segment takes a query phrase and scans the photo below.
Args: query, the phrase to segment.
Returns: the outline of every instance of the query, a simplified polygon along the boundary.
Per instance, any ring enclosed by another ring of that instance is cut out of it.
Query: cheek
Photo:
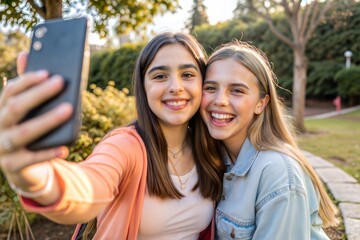
[[[154,111],[153,107],[154,108],[156,108],[156,104],[158,103],[158,100],[160,97],[157,90],[155,88],[149,87],[151,88],[147,88],[145,89],[146,93],[146,96],[149,106],[152,111]]]
[[[191,95],[194,103],[195,101],[200,107],[200,103],[202,98],[202,83],[201,82],[194,84],[194,83],[190,85],[190,83],[187,87],[187,89]]]
[[[201,97],[202,93],[202,81],[200,80],[195,81],[197,82],[193,82],[191,83],[190,81],[187,87],[190,87],[188,88],[192,89],[193,94],[200,95]]]
[[[233,103],[233,105],[237,112],[242,113],[243,116],[249,116],[247,117],[252,118],[255,116],[256,106],[256,102],[247,100],[243,100],[236,103]]]
[[[207,118],[206,117],[206,107],[208,106],[207,102],[206,97],[203,96],[205,95],[203,95],[200,106],[200,113],[203,119]]]
[[[210,99],[209,95],[205,92],[203,92],[202,95],[201,104],[201,108],[204,109],[207,107],[210,101]]]
[[[200,86],[192,86],[191,91],[192,89],[192,95],[193,95],[198,98],[200,98],[198,99],[202,98],[202,87]]]
[[[145,82],[144,87],[145,93],[148,99],[150,98],[157,97],[160,93],[162,88],[163,87],[155,84],[150,84]]]

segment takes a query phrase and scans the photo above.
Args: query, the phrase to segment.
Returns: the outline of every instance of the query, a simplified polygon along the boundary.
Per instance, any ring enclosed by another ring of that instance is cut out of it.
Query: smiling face
[[[146,71],[144,85],[150,109],[158,118],[161,126],[165,127],[170,126],[187,125],[189,121],[199,108],[201,100],[202,82],[202,76],[196,61],[189,51],[185,47],[180,44],[171,44],[163,47],[158,51],[153,60]]]
[[[223,141],[228,150],[238,153],[247,135],[247,131],[252,121],[256,114],[260,114],[268,101],[268,96],[261,100],[258,85],[258,81],[254,74],[233,58],[229,58],[221,60],[217,60],[211,63],[207,70],[203,90],[203,95],[201,105],[201,114],[207,126],[212,137]]]

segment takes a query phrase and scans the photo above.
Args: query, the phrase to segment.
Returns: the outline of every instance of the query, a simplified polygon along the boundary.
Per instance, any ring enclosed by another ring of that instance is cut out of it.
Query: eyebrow
[[[161,66],[155,66],[150,69],[147,74],[149,74],[157,70],[169,71],[170,68],[169,67],[164,65],[159,65]],[[199,71],[197,67],[193,64],[191,63],[189,64],[181,64],[179,67],[180,70],[182,70],[190,68],[194,69],[198,71]]]
[[[169,70],[169,67],[165,66],[166,65],[162,65],[160,66],[155,66],[151,68],[148,72],[148,74],[149,74],[157,70]]]
[[[246,84],[242,83],[231,83],[230,86],[233,87],[241,87],[245,88],[249,90],[249,88]],[[219,81],[210,80],[206,80],[205,79],[204,84],[213,84],[217,85],[220,83],[218,83]]]
[[[198,71],[200,71],[198,69],[194,64],[190,63],[191,64],[181,64],[179,68],[179,69],[183,70],[184,69],[192,68]]]
[[[249,88],[246,84],[242,83],[231,83],[233,84],[229,84],[233,87],[241,87],[245,88],[249,90]]]

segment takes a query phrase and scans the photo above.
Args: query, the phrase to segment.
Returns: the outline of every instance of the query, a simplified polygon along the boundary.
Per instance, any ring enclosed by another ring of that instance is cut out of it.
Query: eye
[[[216,87],[214,85],[206,84],[203,86],[203,91],[210,92],[215,92],[216,91]]]
[[[162,80],[166,78],[166,75],[164,74],[156,74],[153,78],[153,79],[158,80]]]
[[[182,75],[183,78],[188,79],[195,77],[195,74],[188,72],[184,73]]]
[[[233,88],[231,91],[232,93],[237,95],[244,94],[245,93],[243,89],[241,88]]]

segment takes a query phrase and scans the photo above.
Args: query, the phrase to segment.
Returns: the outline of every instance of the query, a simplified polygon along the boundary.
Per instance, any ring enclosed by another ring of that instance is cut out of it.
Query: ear
[[[255,114],[261,114],[265,108],[268,103],[270,99],[270,97],[267,93],[266,96],[264,98],[260,99],[255,110]]]

